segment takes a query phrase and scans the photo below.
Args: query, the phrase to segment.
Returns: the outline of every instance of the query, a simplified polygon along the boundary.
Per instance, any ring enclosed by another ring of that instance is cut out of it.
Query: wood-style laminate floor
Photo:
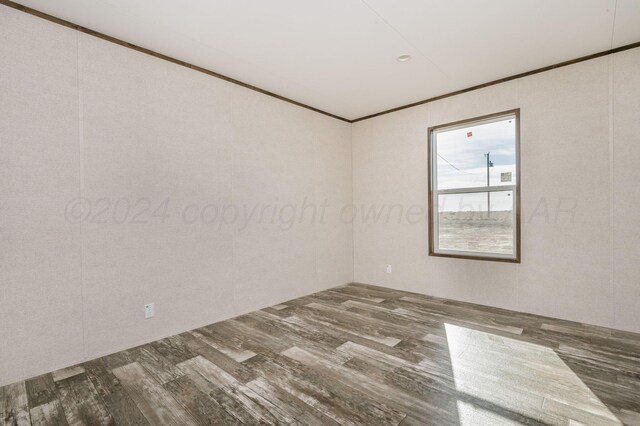
[[[124,424],[181,425],[211,424],[396,425],[621,425],[640,425],[640,335],[636,334],[419,295],[379,287],[352,284],[305,297],[48,374],[0,388],[0,424],[94,425]]]

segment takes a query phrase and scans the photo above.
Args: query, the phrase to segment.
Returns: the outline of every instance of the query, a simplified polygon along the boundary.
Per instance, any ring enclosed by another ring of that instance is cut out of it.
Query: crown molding
[[[350,122],[354,123],[409,108],[425,104],[446,98],[498,84],[517,79],[540,73],[567,66],[601,57],[628,50],[640,47],[640,42],[636,42],[627,45],[566,61],[525,72],[513,75],[463,89],[419,101],[376,113],[351,120]]]
[[[119,39],[65,20],[9,0],[0,0],[1,4],[40,18],[127,48],[197,71],[283,101],[348,123],[354,123],[413,107],[491,86],[578,63],[624,51],[640,47],[640,41],[612,49],[607,50],[525,72],[505,77],[485,83],[422,100],[351,120],[305,104],[216,72],[154,51]]]
[[[292,104],[342,121],[350,123],[351,120],[344,118],[277,94],[219,73],[154,51],[119,39],[65,20],[34,9],[9,0],[0,0],[0,4],[66,27],[142,53],[176,64],[240,86],[260,93]]]

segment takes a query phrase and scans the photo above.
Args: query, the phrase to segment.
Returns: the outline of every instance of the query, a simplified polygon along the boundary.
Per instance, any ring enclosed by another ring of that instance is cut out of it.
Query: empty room
[[[0,425],[460,425],[640,425],[640,0],[182,0],[0,0]]]

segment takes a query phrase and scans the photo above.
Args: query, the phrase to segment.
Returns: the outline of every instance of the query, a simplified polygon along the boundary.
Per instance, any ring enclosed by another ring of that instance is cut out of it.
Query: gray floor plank
[[[640,425],[640,335],[621,331],[362,284],[350,284],[306,296],[234,318],[0,388],[0,425],[118,424],[123,425],[190,424],[413,425]]]
[[[28,399],[25,384],[23,381],[0,388],[0,420],[6,425],[14,425],[21,426],[30,424],[30,416],[28,406]]]
[[[67,423],[65,415],[59,400],[52,374],[49,373],[30,379],[25,382],[29,405],[30,416],[32,424],[37,425],[66,425]]]
[[[69,377],[56,381],[56,388],[67,420],[70,425],[111,425],[115,424],[113,418],[91,382],[82,368],[83,372],[79,374],[74,374]]]
[[[83,364],[88,378],[92,383],[107,408],[118,425],[148,425],[149,423],[143,415],[131,397],[126,392],[119,381],[113,373],[107,369],[104,359],[98,359]]]
[[[197,424],[191,415],[157,382],[152,377],[139,363],[135,362],[114,369],[113,372],[146,418],[153,425],[162,424],[193,425]]]
[[[187,376],[182,376],[163,385],[183,407],[202,425],[214,425],[223,424],[227,425],[242,424],[242,421],[229,413],[225,409],[215,397],[218,392],[204,392]]]
[[[220,389],[227,394],[230,398],[234,399],[241,405],[252,415],[256,422],[262,421],[271,424],[292,423],[294,419],[283,410],[264,398],[223,370],[211,362],[202,357],[198,357],[188,360],[178,365],[199,388],[201,383],[206,382],[202,385],[205,390],[212,386]]]

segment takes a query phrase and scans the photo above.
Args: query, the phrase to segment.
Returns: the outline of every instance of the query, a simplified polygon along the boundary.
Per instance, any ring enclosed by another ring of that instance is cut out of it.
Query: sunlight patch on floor
[[[446,333],[456,389],[471,396],[488,402],[506,412],[517,413],[550,424],[566,423],[566,418],[572,419],[576,424],[583,423],[593,425],[623,425],[551,348],[450,324],[445,324]],[[489,416],[477,407],[467,407],[467,402],[459,401],[460,421],[463,425],[477,424],[478,415]],[[498,413],[492,413],[500,419],[507,420]]]
[[[457,401],[457,407],[459,420],[459,424],[462,426],[488,425],[497,426],[518,426],[522,424],[510,419],[488,410],[474,406],[473,404],[462,401]]]

